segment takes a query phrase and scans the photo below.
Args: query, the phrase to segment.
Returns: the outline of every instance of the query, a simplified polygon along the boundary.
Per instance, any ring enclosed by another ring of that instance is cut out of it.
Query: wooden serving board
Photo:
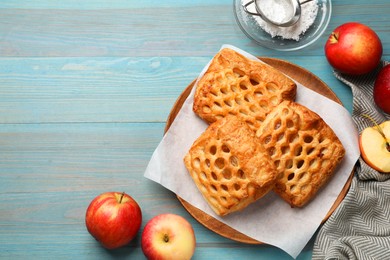
[[[341,102],[334,92],[321,80],[317,76],[305,69],[287,61],[279,59],[266,57],[258,57],[264,62],[274,67],[292,78],[308,88],[340,104],[343,104]],[[240,242],[251,244],[262,244],[262,242],[253,239],[223,223],[193,206],[178,196],[178,199],[186,210],[198,221],[203,225],[214,232],[224,237]],[[165,133],[168,130],[182,106],[184,102],[190,93],[196,81],[195,79],[181,94],[176,101],[168,117],[165,129]],[[322,221],[325,222],[342,201],[347,193],[351,183],[353,175],[353,172],[352,172],[341,192],[328,213]]]

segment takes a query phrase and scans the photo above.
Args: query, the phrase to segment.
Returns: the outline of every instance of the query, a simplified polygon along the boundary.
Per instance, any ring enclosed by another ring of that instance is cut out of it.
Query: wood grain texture
[[[4,112],[0,119],[0,123],[28,123],[69,122],[147,122],[164,121],[174,101],[188,82],[194,78],[208,60],[206,58],[158,57],[133,58],[129,57],[120,58],[8,58],[0,60],[0,80],[1,84],[0,93],[2,100],[0,104],[0,110]]]
[[[30,3],[25,6],[37,6],[33,8],[16,8],[20,5],[16,3],[7,9],[7,2],[2,9],[0,3],[0,30],[5,32],[0,39],[0,55],[8,57],[54,57],[103,56],[107,57],[118,56],[148,57],[161,56],[209,56],[215,53],[222,44],[229,43],[245,49],[258,56],[277,56],[278,52],[265,49],[258,46],[245,37],[236,24],[233,14],[232,2],[218,1],[207,4],[198,2],[185,4],[193,1],[179,1],[175,4],[164,4],[165,1],[155,1],[137,8],[137,4],[132,1],[126,6],[115,8],[103,8],[109,1],[100,1],[101,8],[95,9],[100,6],[90,1],[85,5],[68,4],[48,4],[46,9],[44,1],[40,1],[36,4]],[[390,36],[387,32],[388,27],[390,8],[386,0],[372,2],[360,0],[346,3],[342,1],[333,1],[333,15],[328,28],[318,42],[305,50],[283,53],[287,56],[304,55],[317,55],[327,37],[336,26],[347,21],[359,21],[373,27],[378,33],[384,44],[384,55],[390,55]]]
[[[0,59],[0,95],[2,99],[0,103],[1,116],[0,123],[49,123],[66,122],[70,123],[89,122],[164,122],[175,100],[183,90],[200,72],[210,58],[206,57],[194,57],[128,57],[124,58],[112,57],[106,57],[92,58],[88,57],[72,58],[6,58]],[[307,61],[301,57],[290,59],[290,62],[301,64],[317,75],[323,75],[324,82],[332,85],[344,105],[351,111],[350,90],[346,88],[339,82],[334,82],[333,76],[326,64],[323,57],[314,57]]]
[[[193,259],[292,259],[281,250],[267,245],[247,245],[229,240],[210,231],[191,217],[177,200],[175,195],[160,186],[145,179],[143,174],[152,153],[162,138],[167,117],[176,99],[224,43],[232,44],[255,55],[278,58],[294,63],[314,73],[334,91],[348,110],[352,111],[351,91],[334,77],[323,53],[323,44],[334,27],[351,20],[366,23],[378,32],[384,47],[383,59],[390,59],[390,4],[388,0],[368,1],[333,0],[332,19],[326,32],[315,44],[304,50],[293,52],[279,52],[266,49],[254,44],[241,32],[234,19],[232,1],[212,0],[176,1],[80,0],[58,1],[36,0],[1,0],[0,5],[0,243],[0,259],[144,259],[140,246],[140,234],[128,247],[115,251],[106,251],[88,234],[84,226],[85,209],[92,198],[102,192],[110,190],[126,191],[139,201],[144,213],[143,225],[154,215],[167,212],[183,215],[194,227],[197,239],[197,248]],[[311,259],[312,240],[297,259]]]

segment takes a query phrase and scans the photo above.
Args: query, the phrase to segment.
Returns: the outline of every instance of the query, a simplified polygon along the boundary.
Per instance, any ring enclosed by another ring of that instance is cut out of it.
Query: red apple
[[[362,157],[367,164],[374,169],[381,172],[386,173],[390,173],[390,121],[386,121],[381,124],[377,126],[367,128],[363,130],[359,138],[359,145]]]
[[[190,259],[194,253],[195,249],[196,241],[193,229],[190,223],[181,216],[167,213],[156,216],[149,221],[143,229],[141,244],[144,255],[150,260],[158,259],[161,260],[183,260]]]
[[[142,220],[142,215],[140,207],[134,199],[127,194],[119,192],[106,192],[94,198],[87,209],[85,219],[88,232],[106,248],[109,249],[113,249],[121,247],[129,243],[136,235],[140,228]]]
[[[383,49],[381,41],[377,34],[369,27],[363,24],[355,22],[348,22],[337,27],[330,35],[325,45],[325,56],[332,67],[343,73],[353,75],[360,75],[368,73],[377,67],[381,59]]]
[[[373,94],[375,103],[379,107],[385,112],[389,114],[390,114],[390,63],[382,68],[377,77],[374,86],[374,90]]]

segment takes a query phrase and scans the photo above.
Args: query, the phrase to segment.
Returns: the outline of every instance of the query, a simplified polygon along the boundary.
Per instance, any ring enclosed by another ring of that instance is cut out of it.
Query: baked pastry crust
[[[247,124],[237,117],[233,116],[228,116],[211,124],[206,130],[193,144],[191,148],[184,158],[185,165],[202,195],[216,214],[223,216],[246,207],[263,196],[273,188],[276,177],[276,170],[267,152],[260,143],[254,132]]]
[[[342,144],[334,132],[324,121],[319,115],[304,106],[294,102],[285,101],[273,109],[256,133],[259,137],[261,142],[267,150],[273,161],[278,171],[278,176],[274,190],[278,194],[293,207],[301,207],[311,200],[318,191],[325,183],[329,181],[345,154],[345,150]]]
[[[262,62],[250,60],[232,49],[224,48],[213,58],[206,72],[198,81],[194,99],[193,110],[196,114],[207,122],[211,123],[230,114],[239,116],[255,130],[257,129],[270,110],[284,100],[295,100],[296,92],[296,86],[295,82],[276,69]]]

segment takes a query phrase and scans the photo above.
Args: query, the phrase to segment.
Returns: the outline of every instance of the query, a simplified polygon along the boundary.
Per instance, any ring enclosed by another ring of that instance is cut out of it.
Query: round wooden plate
[[[264,57],[258,57],[264,62],[276,68],[308,88],[341,104],[341,102],[334,92],[321,80],[316,76],[307,70],[292,63],[279,59]],[[262,242],[253,239],[241,233],[200,210],[179,197],[178,199],[186,210],[199,222],[206,227],[216,233],[224,237],[240,242],[251,244],[262,244]],[[168,130],[182,106],[184,102],[190,93],[196,81],[195,79],[181,94],[176,101],[168,117],[165,129],[165,133]],[[330,210],[323,220],[325,222],[342,201],[347,193],[351,183],[353,175],[353,171]]]

